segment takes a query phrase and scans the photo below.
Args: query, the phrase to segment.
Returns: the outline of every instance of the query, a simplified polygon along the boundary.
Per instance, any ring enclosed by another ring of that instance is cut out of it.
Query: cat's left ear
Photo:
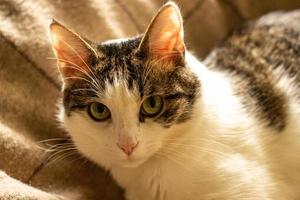
[[[164,5],[153,19],[147,30],[143,39],[139,47],[139,51],[146,51],[145,53],[153,58],[157,58],[161,60],[175,61],[184,57],[185,50],[184,39],[183,20],[179,9],[177,5],[173,2],[169,2]]]

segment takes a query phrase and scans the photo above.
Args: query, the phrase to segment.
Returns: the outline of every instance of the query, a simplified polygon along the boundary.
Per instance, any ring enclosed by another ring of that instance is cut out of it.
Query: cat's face
[[[165,147],[170,139],[183,134],[182,130],[188,130],[188,122],[194,117],[193,108],[199,93],[199,82],[195,76],[185,64],[182,22],[178,8],[170,2],[162,8],[152,22],[144,36],[125,40],[111,41],[100,44],[94,44],[83,39],[56,22],[51,24],[52,43],[58,60],[59,69],[64,79],[63,98],[63,110],[61,119],[77,147],[82,153],[94,161],[108,168],[114,166],[133,167],[141,164]]]

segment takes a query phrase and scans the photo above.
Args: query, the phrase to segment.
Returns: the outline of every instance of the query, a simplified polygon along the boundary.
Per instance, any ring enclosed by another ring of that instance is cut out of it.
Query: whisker
[[[99,84],[97,77],[96,77],[94,73],[93,75],[94,77],[91,76],[88,72],[81,68],[79,68],[81,67],[77,65],[72,63],[72,62],[61,60],[63,59],[57,59],[57,60],[69,63],[74,66],[65,66],[62,68],[69,68],[74,69],[82,73],[92,80],[95,84],[97,89],[99,86],[100,88]]]
[[[59,39],[65,44],[75,53],[78,58],[80,58],[80,59],[91,73],[95,75],[89,66],[88,64],[87,66],[87,64],[78,52],[69,44],[64,40],[61,38]],[[92,52],[93,50],[96,56],[96,53],[93,49],[89,44],[85,43],[90,49]]]
[[[53,163],[58,162],[67,158],[73,155],[77,154],[77,152],[75,151],[68,151],[70,152],[65,152],[65,153],[61,155],[56,157],[56,158],[52,160],[48,160],[50,161],[46,164],[49,165]]]
[[[78,65],[68,60],[63,59],[55,57],[48,57],[48,59],[50,59],[51,61],[51,59],[60,61],[71,64],[72,65],[78,67],[78,69],[80,69],[84,71],[86,75],[87,75],[91,76],[90,75],[88,72]],[[90,72],[93,76],[96,80],[97,79],[96,75],[92,72],[94,71],[90,71],[92,69],[89,70]]]
[[[59,144],[61,145],[58,144],[56,145],[54,145],[47,149],[46,152],[55,152],[62,149],[69,147],[74,147],[74,144]]]
[[[69,139],[69,137],[63,137],[65,138],[61,137],[63,138],[52,138],[38,141],[37,143],[42,143],[56,141],[64,141]]]
[[[68,147],[70,148],[59,149],[61,150],[57,151],[49,156],[48,159],[50,160],[57,155],[58,155],[67,151],[76,150],[76,148],[74,147]]]
[[[87,82],[96,88],[98,87],[95,85],[93,85],[95,84],[86,79],[82,77],[76,77],[72,76],[74,77],[71,76],[69,77],[65,77],[64,80],[72,79],[76,79],[83,80]]]
[[[88,74],[85,74],[86,73],[85,72],[75,67],[71,66],[65,66],[62,68],[66,68],[75,69],[83,73],[86,75],[87,75],[87,76],[91,81],[88,82],[96,89],[101,88],[98,82],[94,79]],[[84,77],[77,76],[75,77],[82,78]],[[65,77],[64,80],[67,80],[65,79],[69,77]]]
[[[74,92],[79,91],[89,91],[96,94],[98,97],[101,97],[101,93],[100,92],[95,90],[96,89],[90,88],[77,88],[79,89],[75,89],[71,90]]]
[[[69,161],[73,163],[80,161],[82,161],[79,166],[79,167],[83,167],[84,165],[88,163],[88,159],[83,156],[82,155],[78,153],[76,158]]]

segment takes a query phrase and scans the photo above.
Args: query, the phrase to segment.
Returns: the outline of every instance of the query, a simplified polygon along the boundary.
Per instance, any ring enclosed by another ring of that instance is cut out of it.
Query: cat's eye
[[[107,119],[110,118],[111,114],[109,109],[104,104],[96,102],[94,102],[90,104],[88,108],[88,113],[92,119],[96,120],[97,121],[102,121]]]
[[[142,104],[141,109],[141,113],[146,116],[149,117],[153,117],[159,114],[163,107],[163,100],[161,96],[155,95],[147,98]]]

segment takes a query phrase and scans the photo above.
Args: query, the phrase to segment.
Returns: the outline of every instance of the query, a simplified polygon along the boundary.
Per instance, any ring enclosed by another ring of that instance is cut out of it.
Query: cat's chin
[[[147,159],[146,158],[140,159],[134,158],[128,157],[130,158],[127,158],[123,160],[119,163],[118,162],[119,167],[130,168],[135,168],[141,165],[147,161]]]

